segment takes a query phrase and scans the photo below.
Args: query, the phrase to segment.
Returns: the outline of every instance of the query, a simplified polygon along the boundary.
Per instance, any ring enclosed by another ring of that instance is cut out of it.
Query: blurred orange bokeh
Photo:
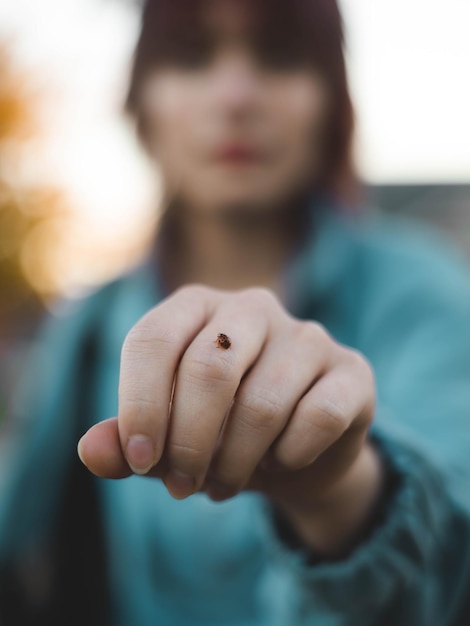
[[[48,140],[47,131],[41,117],[44,108],[57,106],[44,87],[39,88],[36,76],[18,67],[6,44],[0,44],[0,309],[0,320],[34,299],[48,305],[59,294],[72,295],[106,280],[139,259],[151,236],[152,230],[149,225],[130,221],[125,238],[109,224],[106,228],[98,228],[63,183],[55,187],[41,180],[36,171],[41,157],[41,148]]]
[[[107,280],[139,260],[152,237],[154,220],[151,216],[145,222],[130,214],[125,230],[116,227],[112,215],[100,217],[90,212],[71,187],[55,171],[45,156],[51,143],[51,119],[58,115],[63,104],[57,96],[57,85],[47,83],[47,77],[20,64],[14,54],[14,41],[0,41],[0,423],[6,410],[6,402],[19,376],[21,365],[45,310],[56,302],[57,297],[79,295]],[[96,185],[107,185],[98,168]]]
[[[41,228],[43,235],[41,246],[36,248],[36,267],[40,268],[44,252],[53,246],[52,236],[57,218],[63,219],[67,212],[67,200],[59,190],[31,183],[22,172],[22,161],[31,140],[37,140],[42,129],[36,114],[36,103],[39,94],[30,89],[34,81],[29,82],[27,76],[19,71],[5,45],[0,48],[0,293],[0,315],[4,326],[8,322],[3,318],[25,304],[35,300],[34,295],[44,295],[53,288],[46,268],[41,268],[42,280],[38,281],[34,271],[26,271],[24,257],[31,257],[31,238],[36,229]]]

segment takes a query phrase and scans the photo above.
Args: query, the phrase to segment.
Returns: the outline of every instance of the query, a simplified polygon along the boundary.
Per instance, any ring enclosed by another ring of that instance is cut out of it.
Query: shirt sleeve
[[[357,624],[415,626],[462,626],[470,622],[470,605],[468,589],[470,584],[470,522],[468,513],[450,498],[442,478],[425,458],[409,444],[390,432],[383,431],[375,435],[375,442],[391,464],[392,470],[399,479],[399,486],[389,502],[386,517],[365,542],[361,544],[345,559],[333,562],[321,561],[311,565],[308,552],[288,546],[279,534],[275,524],[271,525],[270,543],[274,568],[290,579],[292,613],[296,615],[299,626],[321,623],[349,626]]]
[[[66,471],[75,457],[77,436],[76,407],[81,406],[80,378],[83,366],[81,356],[84,349],[85,337],[96,309],[95,298],[85,307],[84,301],[74,304],[64,302],[62,314],[58,316],[48,316],[44,321],[32,345],[19,385],[15,391],[3,444],[5,454],[0,463],[0,564],[30,550],[30,546],[36,545],[38,538],[51,532],[52,521],[61,505],[58,495],[64,482]]]
[[[285,538],[270,511],[270,540],[275,567],[291,580],[291,608],[299,616],[296,624],[372,625],[429,626],[463,626],[470,622],[470,286],[462,265],[436,259],[433,255],[413,252],[407,256],[398,255],[375,265],[376,282],[362,282],[361,327],[357,346],[371,361],[376,373],[378,392],[378,409],[371,437],[396,481],[382,515],[365,539],[346,558],[333,562],[317,559]],[[382,287],[384,275],[389,279]]]

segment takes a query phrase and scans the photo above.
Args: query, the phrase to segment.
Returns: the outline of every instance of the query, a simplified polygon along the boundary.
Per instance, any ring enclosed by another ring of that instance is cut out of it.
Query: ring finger
[[[325,337],[318,325],[311,323],[293,323],[288,331],[269,339],[260,358],[238,390],[224,429],[222,440],[210,470],[210,476],[205,487],[212,499],[220,500],[234,495],[243,488],[270,447],[286,426],[299,400],[326,367]]]

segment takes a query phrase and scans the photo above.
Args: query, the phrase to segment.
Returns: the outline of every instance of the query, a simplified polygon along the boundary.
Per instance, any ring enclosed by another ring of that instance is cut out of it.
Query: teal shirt
[[[466,626],[470,621],[470,267],[439,235],[422,225],[377,215],[354,218],[320,212],[305,245],[287,267],[283,277],[287,306],[294,315],[320,321],[338,341],[361,351],[372,363],[377,381],[377,412],[370,435],[400,481],[383,519],[372,534],[346,558],[337,562],[308,562],[304,553],[286,545],[277,532],[269,503],[259,494],[243,493],[224,503],[214,503],[201,493],[180,502],[172,499],[160,481],[134,476],[122,481],[98,480],[107,543],[114,626],[197,626],[201,625],[268,626]],[[32,356],[15,408],[18,445],[10,444],[11,462],[2,461],[0,516],[0,566],[46,541],[60,505],[64,471],[75,453],[77,419],[84,426],[117,414],[117,392],[121,344],[129,330],[162,296],[155,273],[149,263],[62,312],[61,316],[46,326]],[[84,389],[79,354],[91,326],[97,328],[96,362],[92,391]],[[85,419],[76,411],[84,395],[89,396],[89,413]]]

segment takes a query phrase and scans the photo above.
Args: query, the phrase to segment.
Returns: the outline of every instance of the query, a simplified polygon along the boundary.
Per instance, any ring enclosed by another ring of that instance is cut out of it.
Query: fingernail
[[[165,478],[165,484],[173,497],[177,499],[182,499],[192,494],[195,488],[195,479],[189,475],[173,469],[169,471]]]
[[[154,448],[152,440],[148,436],[142,435],[134,435],[129,438],[127,445],[126,452],[127,461],[134,474],[144,475],[154,466]]]

